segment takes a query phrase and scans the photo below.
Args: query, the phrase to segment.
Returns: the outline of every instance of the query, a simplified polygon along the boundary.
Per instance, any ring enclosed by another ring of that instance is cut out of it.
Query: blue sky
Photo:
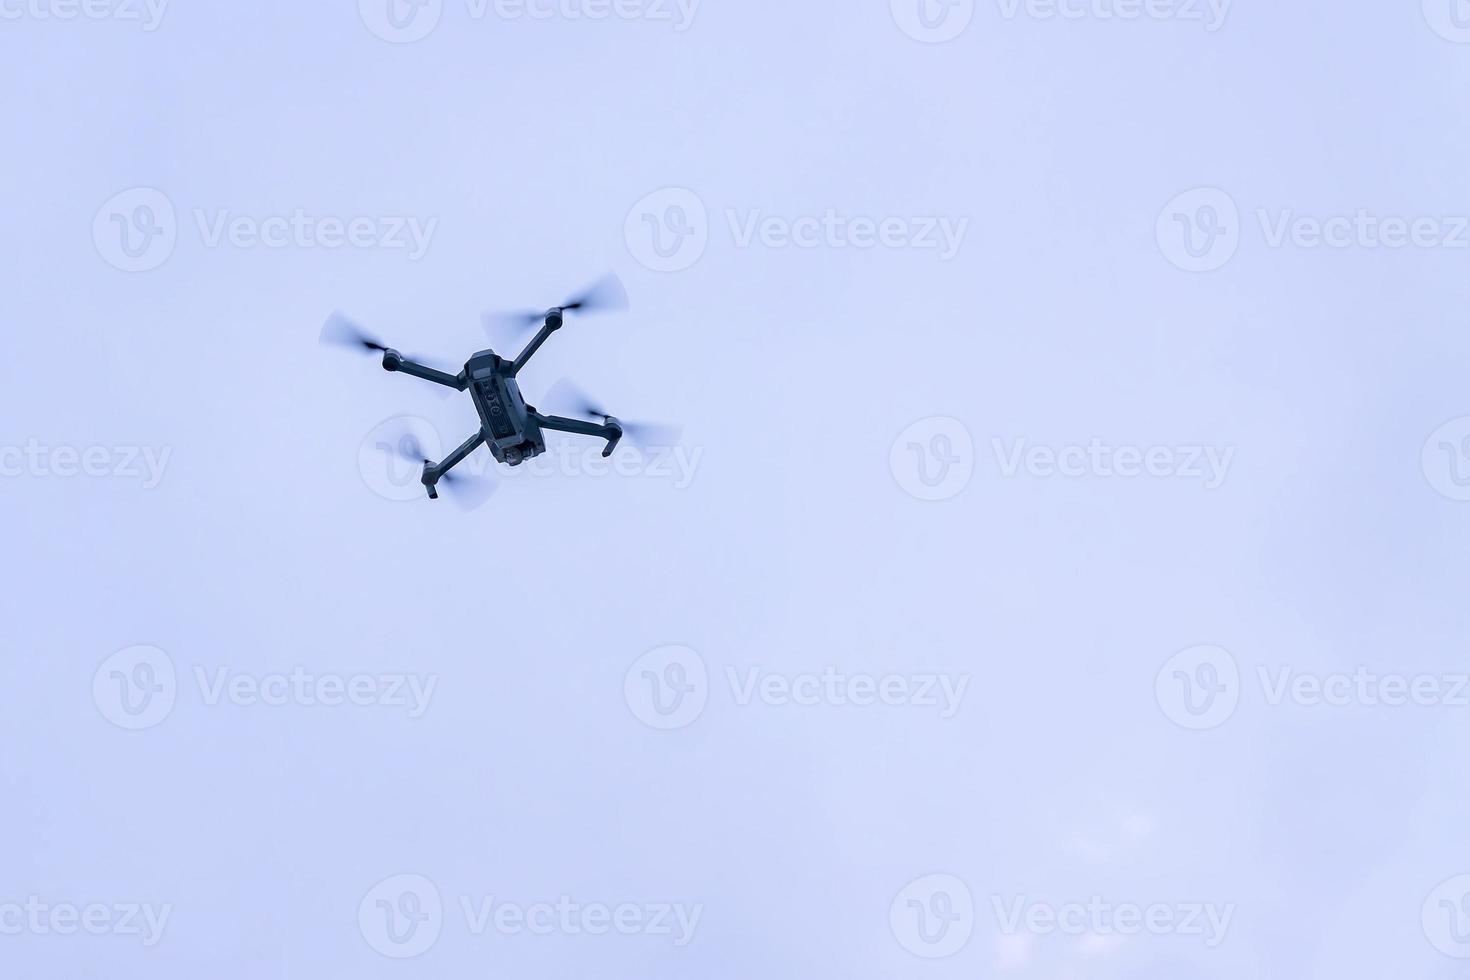
[[[2,262],[0,492],[10,566],[1,646],[0,967],[25,976],[482,976],[1233,977],[1452,976],[1470,950],[1463,560],[1470,492],[1470,400],[1464,384],[1470,201],[1462,91],[1470,71],[1470,12],[1436,0],[1397,5],[1181,0],[874,0],[854,6],[718,0],[326,0],[234,6],[170,0],[0,0]],[[681,442],[602,459],[587,440],[556,439],[534,467],[498,473],[483,450],[464,465],[497,489],[478,511],[427,500],[377,445],[408,426],[439,456],[475,431],[471,403],[316,342],[333,310],[451,371],[484,345],[482,311],[554,304],[611,269],[627,284],[631,311],[572,323],[535,356],[521,383],[537,407],[568,376],[624,417],[678,423]]]

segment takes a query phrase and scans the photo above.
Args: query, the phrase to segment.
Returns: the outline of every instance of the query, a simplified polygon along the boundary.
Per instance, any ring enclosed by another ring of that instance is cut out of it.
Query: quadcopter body
[[[491,349],[473,355],[465,366],[470,392],[481,421],[486,443],[496,461],[514,466],[545,452],[545,442],[539,426],[525,402],[514,375],[504,371],[505,361]]]
[[[520,371],[551,335],[564,325],[566,312],[626,309],[626,295],[616,276],[609,276],[572,301],[541,313],[505,315],[518,327],[528,328],[539,323],[539,329],[515,359],[505,358],[490,348],[471,355],[457,375],[429,367],[377,341],[340,316],[329,319],[322,332],[322,342],[382,353],[382,368],[469,393],[481,422],[478,431],[438,463],[423,456],[415,440],[409,440],[399,452],[423,464],[421,480],[430,498],[438,498],[437,486],[441,479],[454,478],[449,472],[483,444],[498,462],[515,467],[546,452],[545,430],[549,429],[604,439],[603,457],[612,455],[624,433],[624,423],[581,397],[582,413],[601,420],[595,421],[543,414],[525,402],[516,379]]]
[[[437,498],[437,483],[446,473],[482,444],[487,446],[497,461],[514,467],[545,452],[544,428],[604,438],[606,442],[602,456],[611,456],[623,434],[620,421],[607,414],[600,423],[543,414],[525,402],[516,379],[520,370],[547,338],[563,325],[562,307],[548,310],[540,330],[518,357],[511,361],[488,349],[474,354],[456,376],[416,363],[391,348],[383,350],[383,368],[469,392],[481,421],[480,430],[438,464],[425,459],[422,480],[431,498]]]

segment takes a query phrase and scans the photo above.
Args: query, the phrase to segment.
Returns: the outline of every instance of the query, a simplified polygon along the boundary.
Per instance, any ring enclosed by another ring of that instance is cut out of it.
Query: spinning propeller
[[[325,323],[320,334],[320,342],[325,345],[337,346],[364,352],[383,351],[389,350],[381,341],[370,335],[358,325],[340,313],[334,312]]]
[[[569,414],[604,420],[611,418],[616,418],[626,437],[640,446],[650,448],[671,448],[679,442],[682,430],[676,426],[654,423],[624,420],[611,414],[569,380],[564,378],[557,382],[548,393],[547,400],[554,406],[566,406],[565,411]]]
[[[553,308],[564,312],[575,312],[583,314],[627,311],[629,303],[626,291],[620,279],[613,273],[609,273],[560,306]],[[508,334],[512,338],[544,323],[548,310],[489,312],[482,315],[482,323],[494,342]]]
[[[355,352],[364,353],[386,352],[389,348],[376,337],[368,333],[354,321],[339,312],[333,312],[326,321],[320,333],[319,342],[324,345],[344,348]],[[433,366],[429,360],[417,354],[404,353],[403,357],[407,360],[428,366]],[[442,400],[452,393],[451,389],[435,386],[431,391]]]
[[[439,476],[438,485],[446,489],[457,506],[466,511],[474,510],[486,502],[498,489],[498,483],[490,477],[465,475],[451,470]],[[424,451],[418,438],[414,433],[405,431],[392,441],[392,451],[403,460],[422,466],[432,463]]]

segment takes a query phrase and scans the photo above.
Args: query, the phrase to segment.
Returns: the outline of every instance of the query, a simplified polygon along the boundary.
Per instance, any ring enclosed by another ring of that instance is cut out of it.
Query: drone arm
[[[511,371],[512,375],[517,374],[548,338],[554,332],[562,326],[562,318],[558,311],[554,314],[548,314],[546,321],[512,364]]]
[[[426,464],[421,480],[429,492],[429,497],[437,497],[436,485],[443,476],[462,461],[485,441],[483,430],[479,430],[464,443],[443,460],[436,464]]]
[[[607,443],[602,453],[603,457],[611,456],[623,434],[621,426],[616,419],[609,418],[607,422],[602,424],[556,416],[548,416],[532,411],[529,413],[541,427],[576,434],[606,438]]]
[[[385,370],[404,373],[425,380],[464,391],[468,383],[462,376],[457,376],[425,366],[403,358],[397,351],[389,350],[383,354],[383,366]]]

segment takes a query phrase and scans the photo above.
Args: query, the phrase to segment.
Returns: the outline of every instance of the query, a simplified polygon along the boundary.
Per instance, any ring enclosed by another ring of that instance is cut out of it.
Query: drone
[[[563,304],[540,312],[486,313],[482,324],[494,343],[509,332],[523,334],[539,324],[537,332],[514,359],[505,358],[490,348],[473,354],[456,375],[423,364],[421,357],[405,355],[378,340],[340,313],[331,315],[322,329],[321,343],[380,355],[384,370],[405,374],[451,389],[469,391],[481,423],[477,431],[440,462],[426,458],[416,437],[409,435],[397,442],[399,456],[422,465],[421,481],[430,499],[437,499],[440,480],[451,486],[462,476],[450,472],[482,445],[486,445],[497,462],[516,467],[546,451],[545,429],[605,439],[602,457],[611,456],[625,433],[639,442],[669,431],[667,427],[623,422],[599,407],[565,379],[556,386],[576,404],[577,413],[599,421],[543,414],[525,402],[517,382],[519,373],[550,336],[565,325],[567,315],[622,311],[629,306],[622,282],[611,273]]]

